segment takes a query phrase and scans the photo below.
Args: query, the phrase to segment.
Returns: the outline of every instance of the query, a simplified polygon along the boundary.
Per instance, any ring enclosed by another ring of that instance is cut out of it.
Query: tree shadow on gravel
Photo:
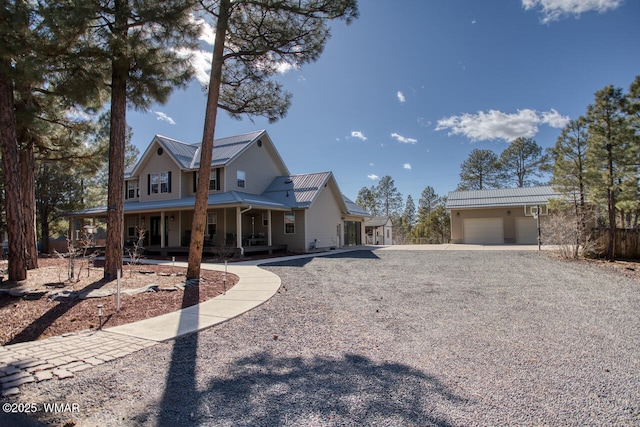
[[[196,367],[198,343],[198,333],[194,333],[185,337],[174,340],[170,366],[167,374],[162,402],[160,407],[163,408],[179,401],[182,409],[189,409],[189,414],[193,409],[193,405],[197,404],[196,377]],[[194,306],[194,313],[197,318],[200,289],[200,282],[194,282],[185,286],[182,304],[182,309]],[[188,425],[188,419],[178,422],[170,412],[162,411],[157,423],[158,427],[171,427],[179,425]],[[192,321],[191,317],[183,313],[180,318],[178,329]]]
[[[435,377],[403,364],[393,363],[377,363],[362,355],[346,354],[341,359],[322,357],[279,357],[267,352],[261,352],[235,362],[210,380],[205,390],[196,386],[191,367],[194,363],[186,358],[173,361],[186,370],[182,376],[175,376],[174,382],[168,383],[164,398],[158,409],[158,425],[232,425],[236,426],[279,425],[397,425],[450,426],[455,425],[437,410],[444,404],[465,404],[467,400],[454,393]],[[139,414],[134,420],[143,424],[148,423],[153,414]],[[188,336],[190,343],[181,343],[189,347],[198,341]]]

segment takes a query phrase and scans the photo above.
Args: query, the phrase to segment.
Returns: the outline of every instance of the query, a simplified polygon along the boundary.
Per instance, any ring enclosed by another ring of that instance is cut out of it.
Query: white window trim
[[[238,170],[237,173],[237,186],[240,188],[246,188],[246,174],[244,171],[240,170]]]
[[[284,212],[284,234],[295,234],[295,213],[294,211],[290,211],[288,212]],[[292,215],[293,217],[293,221],[294,222],[290,223],[293,227],[293,231],[292,232],[288,232],[287,229],[287,225],[288,225],[287,221],[287,217],[288,215]]]
[[[215,191],[217,187],[216,176],[217,178],[217,172],[214,168],[210,173],[210,176],[208,188],[209,191]]]
[[[209,234],[209,226],[212,225],[217,225],[217,212],[207,212],[207,234]],[[217,233],[215,233],[210,234],[213,235]],[[215,227],[216,229],[218,228],[216,227]]]
[[[138,220],[138,216],[131,216],[128,218],[127,225],[127,236],[130,237],[137,237]],[[133,229],[133,233],[131,233],[131,229]]]
[[[139,180],[137,179],[132,179],[127,181],[127,197],[128,199],[139,198]],[[129,194],[132,190],[134,194],[133,196]]]
[[[150,175],[150,189],[149,194],[169,194],[169,171],[164,172],[152,173]]]
[[[150,176],[150,193],[153,194],[159,194],[160,186],[159,182],[160,180],[160,174],[158,173],[151,173]]]

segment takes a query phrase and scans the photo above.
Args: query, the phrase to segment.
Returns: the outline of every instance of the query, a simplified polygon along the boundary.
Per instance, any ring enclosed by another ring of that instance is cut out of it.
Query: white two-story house
[[[364,221],[368,213],[344,196],[331,172],[291,175],[266,131],[262,130],[245,134],[215,140],[209,186],[205,251],[218,247],[236,247],[241,253],[279,249],[300,252],[362,244],[365,232]],[[125,245],[137,239],[137,229],[145,230],[145,249],[161,253],[185,253],[189,246],[200,157],[200,144],[189,144],[165,137],[156,135],[136,165],[125,176],[124,232],[123,241]],[[72,213],[72,228],[81,228],[84,218],[106,216],[106,207]],[[79,235],[72,229],[72,236]]]

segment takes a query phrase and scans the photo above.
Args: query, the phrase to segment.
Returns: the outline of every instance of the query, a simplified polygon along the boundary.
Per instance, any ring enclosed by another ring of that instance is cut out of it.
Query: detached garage
[[[459,191],[449,192],[446,207],[451,216],[451,243],[480,244],[537,244],[537,222],[535,218],[525,215],[525,209],[529,209],[533,206],[540,206],[546,212],[549,200],[560,196],[549,186],[523,188]]]

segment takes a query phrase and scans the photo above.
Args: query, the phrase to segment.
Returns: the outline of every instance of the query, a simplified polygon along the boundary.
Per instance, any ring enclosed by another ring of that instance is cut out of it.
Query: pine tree
[[[172,0],[160,2],[149,0],[132,1],[128,0],[85,0],[74,4],[84,6],[84,16],[96,17],[90,23],[83,45],[78,47],[77,57],[99,65],[102,69],[102,75],[88,77],[86,82],[110,88],[110,121],[107,216],[107,230],[104,275],[107,279],[115,278],[123,258],[124,172],[127,128],[126,123],[127,105],[140,109],[145,109],[154,102],[165,103],[172,91],[187,84],[193,75],[190,58],[179,52],[194,48],[199,29],[192,21],[192,13],[196,4],[195,0]]]
[[[511,142],[507,148],[501,153],[499,161],[499,168],[502,175],[501,180],[510,186],[514,185],[520,188],[539,184],[534,178],[542,175],[540,167],[545,162],[545,157],[542,153],[542,149],[533,139],[529,138],[520,137]]]
[[[428,186],[423,189],[418,203],[418,207],[417,220],[420,222],[425,222],[431,212],[437,205],[440,199],[440,198],[435,192],[434,187]]]
[[[278,66],[285,64],[295,68],[318,59],[330,34],[327,20],[342,19],[348,22],[357,17],[356,0],[269,0],[258,2],[251,0],[211,0],[203,3],[205,8],[216,21],[216,32],[201,149],[201,157],[186,278],[199,280],[206,219],[208,178],[210,173],[217,112],[218,108],[225,110],[233,117],[239,118],[242,114],[263,116],[274,122],[285,116],[291,102],[291,94],[283,90],[281,84],[274,79],[278,72]]]
[[[402,204],[402,195],[395,186],[395,181],[388,175],[380,179],[376,192],[379,200],[379,204],[381,207],[382,214],[386,216],[398,218],[401,216]]]
[[[0,56],[0,142],[2,153],[2,160],[4,184],[5,208],[8,239],[8,279],[15,281],[25,280],[27,276],[27,259],[26,254],[27,248],[24,230],[25,224],[22,207],[22,195],[20,183],[19,155],[15,122],[13,85],[12,84],[10,59]]]
[[[403,233],[405,237],[410,237],[416,224],[416,209],[415,204],[411,195],[408,195],[407,198],[402,216],[402,223]]]
[[[638,147],[634,143],[634,138],[629,118],[624,110],[625,98],[621,88],[616,88],[610,85],[595,93],[595,102],[588,107],[589,135],[587,156],[589,177],[592,189],[591,193],[595,199],[604,202],[607,208],[608,228],[609,238],[607,252],[608,260],[615,260],[616,232],[616,211],[618,202],[624,200],[628,195],[624,190],[628,188],[630,183],[634,183],[637,189],[637,165]]]
[[[499,187],[500,176],[499,161],[497,156],[493,151],[485,149],[474,149],[469,155],[467,159],[461,164],[459,190],[480,190],[490,188],[495,188]]]
[[[378,216],[379,212],[378,198],[376,194],[377,190],[374,185],[368,188],[364,187],[359,190],[357,198],[355,203],[363,208],[373,216]]]
[[[584,242],[586,230],[586,194],[588,182],[587,177],[587,142],[589,137],[586,117],[580,117],[575,120],[571,120],[562,131],[555,145],[549,152],[553,161],[553,173],[552,184],[555,189],[565,195],[566,200],[572,202],[576,220],[576,248]],[[577,250],[573,255],[577,256]]]

